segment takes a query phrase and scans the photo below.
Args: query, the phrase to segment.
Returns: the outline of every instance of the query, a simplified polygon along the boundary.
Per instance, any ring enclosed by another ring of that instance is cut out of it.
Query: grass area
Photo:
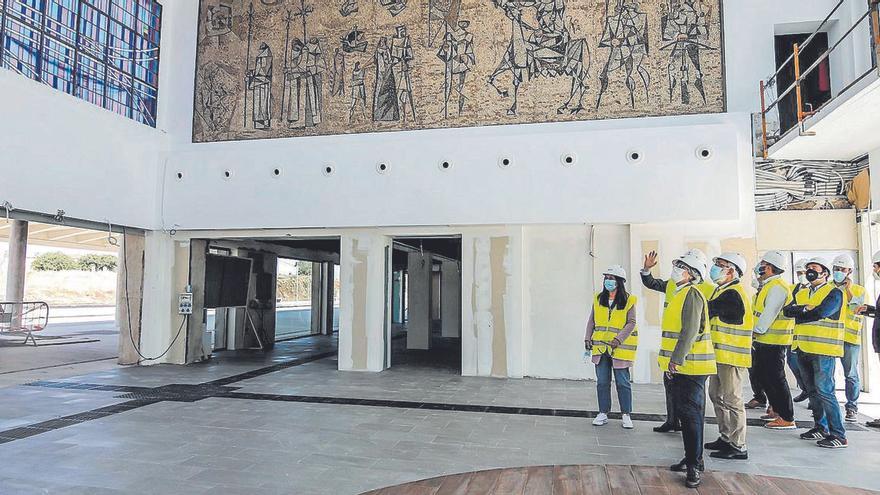
[[[82,305],[116,305],[116,273],[110,272],[60,271],[55,272],[39,271],[29,271],[26,277],[25,294],[25,300],[44,301],[55,306]]]

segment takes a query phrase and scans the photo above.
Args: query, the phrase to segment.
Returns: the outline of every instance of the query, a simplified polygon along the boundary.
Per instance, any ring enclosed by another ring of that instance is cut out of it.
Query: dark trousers
[[[787,421],[794,421],[794,413],[792,399],[785,372],[786,356],[786,346],[776,345],[771,345],[755,342],[753,346],[753,365],[750,371],[750,375],[754,375],[759,381],[775,413]]]
[[[672,389],[672,379],[670,379],[668,373],[664,373],[663,378],[665,393],[667,415],[666,424],[672,425],[676,427],[680,425],[680,421],[676,414],[676,406]]]
[[[768,402],[768,398],[758,374],[752,366],[748,371],[750,384],[753,394],[753,399],[764,404]],[[753,363],[757,360],[755,347],[752,347],[752,359]]]
[[[703,456],[703,445],[705,414],[706,388],[707,376],[697,376],[674,374],[671,380],[671,387],[676,408],[675,410],[678,418],[681,422],[686,464],[690,466],[696,466]]]

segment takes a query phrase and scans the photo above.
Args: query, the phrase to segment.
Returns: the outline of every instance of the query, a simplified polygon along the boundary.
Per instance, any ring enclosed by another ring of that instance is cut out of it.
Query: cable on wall
[[[124,289],[128,328],[128,336],[133,348],[140,358],[136,362],[130,363],[118,363],[121,365],[138,365],[145,361],[154,361],[162,358],[170,351],[180,336],[184,327],[188,321],[190,315],[185,315],[180,325],[174,338],[167,348],[162,353],[155,357],[148,357],[141,353],[139,346],[135,342],[133,338],[130,300],[129,295],[129,287],[127,257],[127,250],[123,244],[122,252],[124,276]],[[123,226],[123,236],[127,235]]]

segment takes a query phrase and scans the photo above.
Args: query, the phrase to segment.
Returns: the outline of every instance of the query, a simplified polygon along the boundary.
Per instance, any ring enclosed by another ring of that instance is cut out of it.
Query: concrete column
[[[335,270],[335,264],[326,261],[323,265],[323,297],[322,302],[324,306],[324,310],[322,315],[324,319],[323,331],[321,332],[325,335],[332,335],[333,331],[334,305],[334,295],[335,291],[334,282],[335,278],[334,274]]]
[[[408,291],[409,307],[407,329],[407,349],[430,349],[431,339],[431,295],[432,273],[432,256],[428,253],[408,253],[409,293]]]
[[[119,329],[118,348],[118,364],[133,364],[139,361],[140,357],[137,352],[141,347],[142,313],[144,290],[144,267],[145,239],[143,235],[125,234],[119,247],[119,258],[117,272],[116,315],[117,325]]]
[[[20,220],[12,220],[12,224],[8,243],[9,249],[6,288],[6,301],[22,303],[24,296],[25,281],[26,271],[27,242],[28,232],[28,222]],[[21,312],[14,310],[14,318],[11,323],[13,328],[18,328],[21,324]]]
[[[441,291],[440,289],[441,301],[440,305],[441,313],[441,335],[445,338],[458,338],[461,334],[461,275],[458,262],[444,261],[441,266]]]
[[[312,262],[311,305],[311,334],[316,335],[323,334],[324,320],[322,316],[325,310],[323,291],[323,263],[316,262]]]
[[[396,323],[398,324],[403,323],[403,271],[397,271],[393,273],[392,284],[392,323]]]
[[[386,303],[386,269],[388,252],[391,242],[389,237],[376,234],[361,233],[341,236],[340,273],[340,301],[339,354],[338,365],[340,370],[378,371],[384,370],[386,353],[390,341],[386,339],[387,320]]]

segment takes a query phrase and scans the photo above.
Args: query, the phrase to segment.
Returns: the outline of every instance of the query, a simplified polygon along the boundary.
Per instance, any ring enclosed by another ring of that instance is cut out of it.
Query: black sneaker
[[[817,444],[820,447],[834,449],[845,448],[849,445],[845,438],[839,438],[833,435],[831,435],[817,442]]]
[[[845,413],[845,421],[850,422],[857,422],[858,420],[858,415],[857,411],[851,409],[847,409]]]
[[[674,472],[687,472],[687,464],[685,459],[683,459],[678,463],[670,466],[670,470]],[[705,471],[705,466],[704,462],[701,458],[696,466],[699,471]]]
[[[725,450],[732,448],[731,444],[725,441],[720,438],[712,442],[706,443],[705,442],[704,447],[707,451],[708,450],[720,451]]]
[[[710,457],[721,459],[732,460],[748,460],[748,455],[747,450],[741,450],[731,446],[730,448],[713,452],[710,453]]]
[[[822,439],[828,436],[828,432],[819,427],[815,427],[804,433],[800,434],[800,438],[804,440],[817,440]]]
[[[698,487],[701,483],[701,478],[700,471],[697,466],[688,466],[685,484],[688,488],[694,488]]]
[[[880,419],[875,419],[866,423],[866,426],[874,428],[880,428]]]
[[[680,425],[676,425],[668,423],[662,423],[664,424],[654,427],[653,430],[654,432],[663,433],[682,431]]]
[[[801,392],[801,393],[792,399],[794,403],[799,403],[804,401],[808,399],[809,395],[805,392]]]

